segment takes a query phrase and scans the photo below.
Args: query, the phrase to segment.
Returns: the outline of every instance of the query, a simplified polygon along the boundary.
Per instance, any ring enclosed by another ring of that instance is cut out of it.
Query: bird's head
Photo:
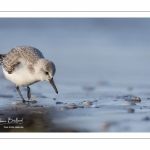
[[[54,82],[53,77],[56,71],[56,70],[55,66],[53,62],[45,59],[39,59],[38,64],[37,62],[38,69],[39,67],[38,74],[38,75],[41,81],[46,81],[50,82],[56,93],[58,94],[58,91],[56,87]]]

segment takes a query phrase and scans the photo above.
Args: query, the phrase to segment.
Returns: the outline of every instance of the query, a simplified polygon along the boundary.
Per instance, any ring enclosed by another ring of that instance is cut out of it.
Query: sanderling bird
[[[48,60],[44,58],[43,54],[36,48],[28,46],[18,46],[14,48],[7,54],[0,54],[0,64],[2,65],[2,69],[5,76],[5,77],[16,85],[16,88],[23,102],[29,102],[30,98],[31,98],[31,94],[29,86],[30,85],[40,81],[49,81],[57,94],[58,94],[58,91],[56,87],[54,82],[53,77],[56,71],[56,70],[55,66],[53,62]],[[19,89],[19,86],[27,86],[27,93],[28,101],[25,100],[22,95]]]

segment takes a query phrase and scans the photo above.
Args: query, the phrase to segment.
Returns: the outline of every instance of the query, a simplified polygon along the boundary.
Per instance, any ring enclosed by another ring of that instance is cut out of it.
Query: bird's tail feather
[[[0,65],[2,65],[3,61],[3,60],[6,56],[6,54],[0,54]]]

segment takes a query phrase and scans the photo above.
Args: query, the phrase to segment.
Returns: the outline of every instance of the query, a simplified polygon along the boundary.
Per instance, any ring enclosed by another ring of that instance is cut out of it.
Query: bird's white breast
[[[6,78],[7,79],[14,83],[15,84],[19,86],[25,86],[30,85],[34,83],[39,81],[37,78],[35,73],[30,73],[28,69],[27,68],[27,62],[22,59],[21,58],[20,63],[19,65],[15,67],[14,71],[10,74],[7,74],[9,73],[5,71],[3,67],[2,67],[4,74]]]

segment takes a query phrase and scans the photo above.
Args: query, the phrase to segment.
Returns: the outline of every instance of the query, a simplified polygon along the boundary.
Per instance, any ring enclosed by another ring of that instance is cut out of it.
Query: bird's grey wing
[[[3,60],[6,56],[6,54],[0,54],[0,65],[2,65],[3,61]]]
[[[3,67],[5,71],[7,71],[10,75],[12,73],[16,66],[20,64],[19,59],[21,57],[19,53],[8,53],[4,58],[2,64]]]
[[[19,46],[14,48],[16,49],[14,50],[17,50],[21,56],[21,57],[26,59],[26,61],[30,62],[28,63],[33,63],[33,64],[40,58],[44,58],[43,54],[37,49],[33,47],[27,46]]]
[[[43,54],[37,49],[33,47],[27,46],[18,46],[14,48],[13,48],[6,56],[3,61],[3,67],[8,73],[12,73],[16,66],[18,66],[20,64],[19,59],[21,58],[26,60],[30,65],[29,67],[31,68],[31,66],[35,64],[38,59],[39,61],[39,58],[44,58]]]

